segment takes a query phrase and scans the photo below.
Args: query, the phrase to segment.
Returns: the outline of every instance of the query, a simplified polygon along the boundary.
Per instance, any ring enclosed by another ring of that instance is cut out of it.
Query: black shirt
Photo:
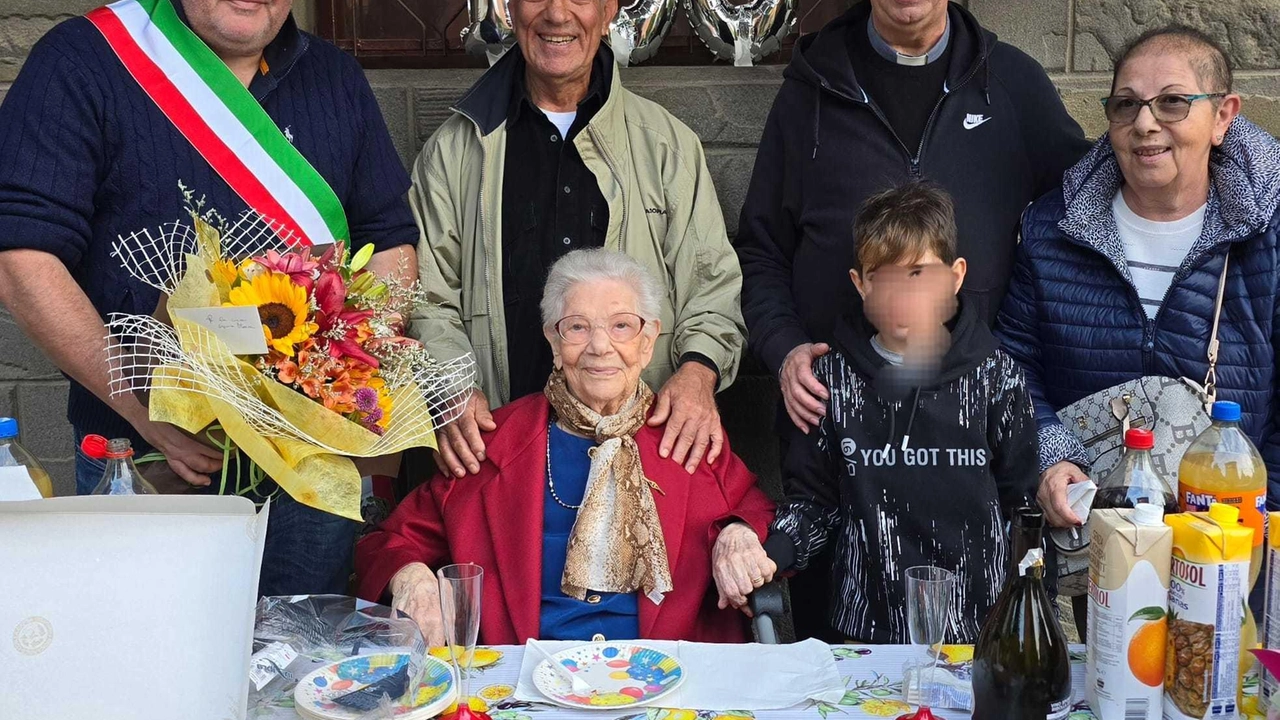
[[[899,64],[885,58],[873,47],[865,24],[854,23],[848,31],[849,54],[857,81],[885,116],[894,132],[906,147],[913,159],[919,155],[921,142],[930,116],[941,97],[950,66],[951,46],[947,48],[937,60],[917,66]]]
[[[502,203],[502,229],[503,284],[511,400],[542,391],[552,368],[552,355],[542,330],[540,302],[547,271],[557,259],[575,249],[604,246],[608,224],[608,207],[595,176],[585,165],[572,141],[606,101],[612,78],[612,63],[605,52],[598,52],[593,64],[589,88],[566,138],[561,136],[558,129],[530,99],[525,82],[525,62],[521,58],[508,115]]]

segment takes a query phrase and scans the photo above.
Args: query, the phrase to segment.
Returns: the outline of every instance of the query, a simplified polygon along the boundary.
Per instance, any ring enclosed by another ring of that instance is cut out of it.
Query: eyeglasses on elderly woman
[[[595,328],[602,327],[610,339],[616,342],[627,342],[638,336],[646,324],[646,320],[636,313],[623,312],[611,315],[604,324],[596,323],[583,315],[571,315],[560,319],[554,326],[559,336],[567,343],[574,345],[586,344],[590,341]]]
[[[1150,107],[1153,115],[1157,121],[1169,123],[1182,121],[1188,116],[1193,103],[1198,100],[1224,98],[1228,93],[1185,94],[1165,93],[1149,99],[1141,99],[1127,95],[1114,95],[1101,99],[1107,119],[1114,124],[1128,124],[1135,121],[1143,107]]]

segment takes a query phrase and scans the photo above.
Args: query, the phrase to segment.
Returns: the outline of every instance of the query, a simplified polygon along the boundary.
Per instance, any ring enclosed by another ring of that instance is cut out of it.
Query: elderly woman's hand
[[[725,527],[720,533],[713,548],[712,557],[712,571],[719,595],[718,608],[723,609],[730,606],[741,609],[745,614],[751,614],[746,605],[747,595],[771,580],[778,569],[776,564],[768,558],[755,531],[746,523],[736,522]]]
[[[393,598],[392,607],[405,613],[417,623],[428,647],[444,646],[443,620],[441,615],[438,580],[430,568],[422,563],[412,563],[400,569],[392,578],[388,586]]]
[[[1068,461],[1061,461],[1047,468],[1041,475],[1040,485],[1037,494],[1037,502],[1043,510],[1050,525],[1054,527],[1069,527],[1082,525],[1082,520],[1071,509],[1067,497],[1067,489],[1069,485],[1086,481],[1089,477],[1079,467]]]

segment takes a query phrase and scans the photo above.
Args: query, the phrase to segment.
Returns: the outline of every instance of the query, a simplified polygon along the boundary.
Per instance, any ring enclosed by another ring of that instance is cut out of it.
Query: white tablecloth
[[[784,710],[747,713],[700,712],[696,709],[619,708],[617,712],[572,710],[548,704],[517,701],[514,697],[524,651],[524,646],[497,646],[504,656],[494,665],[472,671],[471,693],[483,699],[493,720],[617,720],[621,718],[640,720],[740,720],[753,717],[757,720],[856,720],[864,718],[894,718],[912,709],[902,701],[902,667],[907,660],[918,656],[919,650],[909,646],[867,646],[844,645],[832,647],[838,669],[845,682],[846,693],[838,703],[810,702]],[[1073,646],[1071,651],[1074,707],[1070,720],[1095,720],[1083,697],[1084,646]],[[250,720],[299,720],[289,701],[249,709]],[[934,713],[936,717],[953,720],[969,716],[964,712],[940,710]],[[959,647],[954,652],[959,665],[964,666],[965,651]]]
[[[812,639],[797,643],[770,645],[754,644],[717,644],[653,640],[642,643],[677,659],[683,667],[687,680],[667,696],[660,698],[657,704],[668,707],[710,710],[774,710],[805,704],[812,699],[836,704],[844,695],[843,681],[828,645],[819,640]],[[545,699],[534,680],[534,669],[543,662],[543,658],[526,646],[514,699],[542,703]],[[583,646],[579,641],[546,641],[539,644],[551,654]],[[760,673],[761,667],[771,669],[770,673]],[[742,678],[752,678],[752,682],[744,683]]]

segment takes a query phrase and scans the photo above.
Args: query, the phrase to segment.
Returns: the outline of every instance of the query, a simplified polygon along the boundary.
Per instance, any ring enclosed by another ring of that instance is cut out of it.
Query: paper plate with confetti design
[[[534,668],[533,678],[535,686],[542,694],[555,703],[574,708],[604,710],[650,704],[673,692],[685,678],[684,669],[676,658],[656,649],[627,642],[612,642],[583,645],[557,653],[553,657],[570,671],[583,677],[594,689],[588,697],[574,694],[571,684],[557,673],[547,660]]]
[[[435,716],[452,704],[457,693],[451,666],[429,655],[423,657],[424,668],[421,679],[413,692],[408,692],[410,656],[403,653],[383,653],[348,658],[318,669],[299,681],[295,689],[295,708],[300,716],[314,720],[358,720],[377,708],[384,695],[392,698],[391,712],[398,720],[424,720]]]

